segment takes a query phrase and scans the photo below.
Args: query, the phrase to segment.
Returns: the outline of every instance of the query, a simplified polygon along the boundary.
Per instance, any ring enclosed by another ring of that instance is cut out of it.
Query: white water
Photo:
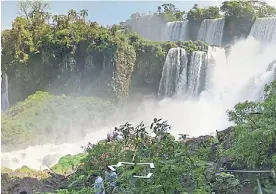
[[[208,63],[208,61],[206,53],[201,51],[194,51],[191,56],[189,69],[188,78],[188,89],[187,93],[189,97],[192,96],[196,97],[202,90],[204,88],[205,80],[206,67]]]
[[[260,46],[259,42],[251,38],[247,38],[249,39],[237,42],[232,48],[230,54],[226,60],[224,49],[218,48],[210,48],[208,53],[209,57],[209,63],[208,67],[206,89],[200,94],[200,98],[197,100],[184,101],[180,99],[165,99],[159,102],[152,100],[145,100],[140,109],[133,117],[134,119],[116,120],[112,126],[99,129],[94,133],[87,135],[83,141],[71,144],[55,145],[45,145],[33,147],[24,150],[16,151],[9,153],[1,153],[2,165],[15,169],[25,165],[35,169],[47,168],[42,163],[44,157],[48,155],[55,155],[51,164],[56,163],[58,158],[69,153],[72,154],[82,152],[81,145],[85,145],[89,141],[93,143],[101,139],[106,137],[106,133],[119,124],[123,124],[127,120],[136,123],[143,120],[148,123],[155,117],[167,119],[172,128],[172,134],[184,133],[196,136],[210,134],[217,130],[221,130],[229,126],[225,110],[232,108],[236,103],[246,99],[253,100],[258,100],[262,95],[262,91],[265,84],[271,82],[275,74],[275,69],[276,65],[268,71],[266,71],[270,62],[275,60],[276,46],[274,45],[264,47]],[[15,157],[19,162],[11,160]]]
[[[77,154],[83,152],[82,146],[86,146],[88,142],[95,143],[101,140],[106,137],[107,133],[111,132],[114,126],[109,126],[96,131],[89,134],[83,139],[83,141],[78,142],[69,144],[69,143],[62,144],[60,145],[48,144],[37,146],[31,146],[23,150],[19,150],[8,153],[1,153],[1,165],[13,169],[19,168],[25,165],[36,170],[46,169],[47,167],[46,165],[50,166],[57,163],[60,158],[68,154]]]
[[[8,77],[6,73],[1,72],[1,110],[6,110],[9,106],[8,88]]]
[[[200,92],[204,89],[205,83],[206,71],[208,62],[208,58],[206,53],[201,51],[196,51],[192,53],[190,58],[190,62],[188,62],[188,57],[185,50],[181,48],[171,48],[166,56],[166,60],[164,64],[161,78],[159,86],[158,96],[162,98],[165,97],[176,97],[183,100],[187,97],[189,98],[198,96]]]
[[[262,42],[274,44],[276,43],[276,17],[268,17],[266,18],[257,18],[252,27],[249,35],[252,36],[258,40],[261,40]]]
[[[197,40],[201,40],[206,42],[210,45],[222,46],[221,45],[222,39],[224,26],[225,20],[223,19],[206,19],[202,21],[198,34]]]
[[[185,133],[195,136],[209,134],[215,131],[224,129],[230,125],[227,119],[226,110],[232,109],[235,104],[246,99],[251,100],[260,100],[262,96],[262,92],[265,84],[270,83],[275,75],[275,70],[266,71],[270,62],[275,60],[276,46],[274,45],[263,48],[258,42],[251,38],[239,42],[232,47],[230,54],[226,60],[224,48],[209,48],[209,65],[207,75],[206,89],[200,95],[200,100],[191,100],[183,102],[181,99],[176,100],[170,99],[165,99],[159,103],[160,108],[154,111],[150,108],[144,112],[145,116],[151,117],[153,116],[166,118],[172,127],[172,134]],[[244,50],[241,54],[240,50]]]
[[[160,82],[158,94],[158,96],[162,97],[167,96],[165,97],[170,97],[177,93],[180,95],[183,93],[185,93],[187,80],[187,61],[188,63],[186,51],[182,48],[171,48],[168,53],[166,57],[165,63],[163,67],[162,76]]]
[[[188,25],[188,20],[184,20],[186,21],[167,22],[163,30],[162,40],[167,41],[182,41],[189,40],[189,33],[188,29],[189,23]]]

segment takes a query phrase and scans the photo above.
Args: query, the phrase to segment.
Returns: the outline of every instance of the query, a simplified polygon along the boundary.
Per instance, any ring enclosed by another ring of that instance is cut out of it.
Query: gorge
[[[192,136],[196,136],[213,133],[214,129],[219,130],[224,129],[230,125],[227,118],[226,110],[232,109],[235,104],[241,101],[248,100],[261,100],[262,96],[262,92],[265,84],[269,84],[275,77],[275,63],[272,68],[268,69],[270,63],[275,60],[276,46],[267,44],[264,48],[255,38],[249,37],[245,40],[241,40],[231,47],[230,52],[227,57],[225,49],[217,47],[209,47],[208,52],[197,51],[193,52],[188,56],[185,50],[180,48],[173,48],[169,51],[164,64],[158,95],[166,98],[158,102],[144,101],[146,107],[135,113],[131,121],[150,121],[153,115],[156,117],[165,118],[169,121],[174,135],[181,133],[186,133]],[[98,136],[98,132],[93,132],[87,135],[83,141],[72,144],[67,143],[57,146],[53,144],[31,147],[25,150],[20,150],[9,153],[2,153],[2,165],[7,165],[7,167],[14,169],[24,165],[37,169],[45,168],[42,162],[51,153],[54,158],[53,163],[57,162],[59,157],[66,154],[75,154],[82,151],[80,146],[89,140],[95,142],[105,137],[106,133],[110,132],[111,128],[103,127],[107,130],[101,129]],[[27,161],[19,156],[23,154]],[[197,118],[201,118],[200,122],[196,122]],[[167,97],[173,97],[173,99],[167,99]],[[43,153],[37,150],[45,150]],[[32,153],[39,153],[39,155],[31,154]],[[177,111],[177,116],[173,113]],[[110,127],[114,126],[113,122]],[[188,130],[183,131],[183,128]],[[20,160],[15,158],[21,158]]]
[[[1,155],[2,166],[15,170],[25,165],[32,169],[41,170],[57,164],[63,155],[83,153],[83,148],[88,142],[96,143],[106,138],[106,134],[112,132],[114,127],[126,122],[137,124],[142,121],[147,125],[155,118],[165,118],[171,127],[170,133],[176,138],[181,134],[188,134],[191,138],[206,135],[216,136],[215,132],[223,130],[238,123],[230,119],[226,111],[233,110],[236,105],[245,101],[261,102],[265,97],[264,87],[276,80],[276,17],[257,17],[242,28],[239,23],[249,18],[230,20],[226,12],[224,16],[200,18],[188,17],[180,21],[167,21],[155,15],[142,17],[126,21],[125,26],[108,28],[100,27],[93,23],[86,23],[81,20],[64,27],[64,23],[58,21],[54,30],[43,23],[40,27],[46,29],[39,43],[35,44],[36,38],[30,40],[31,33],[20,37],[29,43],[27,48],[15,39],[12,35],[19,29],[25,29],[28,34],[27,21],[19,18],[14,23],[13,29],[2,32],[4,46],[2,54],[3,62],[1,85],[2,133],[2,147],[4,141],[7,145]],[[68,40],[72,34],[66,32],[66,28],[75,30],[76,39]],[[18,47],[21,53],[15,56],[16,52],[10,52],[12,43]],[[41,127],[41,132],[33,134],[38,140],[32,140],[32,132]],[[87,96],[96,96],[100,99],[89,100]],[[52,96],[37,91],[48,91]],[[36,119],[42,124],[32,124]],[[54,34],[50,39],[47,32]],[[117,106],[113,112],[112,103]],[[111,99],[111,104],[103,101]],[[61,136],[65,139],[56,142]],[[33,117],[32,121],[27,117]]]

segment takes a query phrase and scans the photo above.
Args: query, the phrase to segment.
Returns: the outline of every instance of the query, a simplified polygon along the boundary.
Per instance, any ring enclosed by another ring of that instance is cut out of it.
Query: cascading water
[[[2,73],[1,71],[1,109],[3,110],[7,110],[5,109],[9,108],[9,104],[8,89],[8,77],[6,73]]]
[[[154,117],[167,119],[172,128],[172,134],[184,133],[189,134],[192,136],[197,136],[205,134],[209,134],[217,130],[221,130],[231,125],[227,118],[226,110],[232,109],[234,105],[245,100],[261,100],[264,85],[270,83],[275,75],[275,71],[271,70],[267,71],[268,65],[275,59],[276,45],[266,46],[265,48],[257,41],[252,38],[247,38],[249,39],[240,41],[233,45],[227,57],[223,48],[214,47],[210,47],[208,55],[208,64],[206,84],[205,90],[200,93],[199,98],[191,99],[185,101],[181,101],[173,99],[165,99],[158,103],[160,107],[155,110],[150,108],[143,111],[143,116],[151,118]]]
[[[166,59],[163,69],[162,76],[160,82],[158,96],[161,97],[171,97],[175,96],[182,100],[186,97],[194,97],[198,96],[200,92],[204,89],[205,85],[206,70],[208,63],[207,59],[208,59],[206,52],[198,51],[192,52],[191,56],[189,61],[186,53],[184,49],[178,48],[172,48],[168,53]]]
[[[249,36],[253,36],[256,39],[261,41],[265,43],[276,43],[276,17],[267,17],[265,18],[257,18],[252,27],[250,32]]]
[[[143,102],[144,106],[134,114],[133,119],[129,119],[128,122],[135,123],[132,121],[144,121],[147,123],[154,118],[165,118],[172,127],[171,133],[175,135],[181,133],[185,133],[194,136],[205,135],[228,127],[230,123],[227,119],[226,110],[231,109],[237,103],[246,100],[261,100],[262,92],[265,84],[270,83],[275,77],[275,62],[276,44],[263,46],[256,40],[250,37],[248,39],[240,41],[231,47],[229,54],[226,59],[224,48],[210,47],[208,54],[208,65],[205,90],[201,92],[198,99],[190,99],[185,101],[181,101],[170,98],[158,102],[147,100]],[[52,161],[48,161],[47,164],[54,164],[58,158],[64,155],[78,153],[82,151],[79,145],[85,145],[88,141],[95,142],[106,137],[106,133],[110,131],[113,127],[126,122],[118,119],[108,128],[98,128],[96,132],[87,135],[83,141],[72,144],[31,146],[27,149],[1,154],[2,166],[6,166],[14,169],[26,165],[31,168],[37,169],[46,168],[45,164],[46,158],[52,155]],[[174,87],[167,81],[171,81],[174,85],[184,79],[184,84],[187,78],[183,72],[187,71],[187,59],[186,54],[183,49],[176,48],[170,50],[165,63],[159,90],[162,94],[172,94]],[[168,71],[171,69],[175,69],[173,74]],[[183,84],[178,84],[178,86],[186,86]]]
[[[166,57],[165,63],[163,67],[162,76],[161,78],[159,87],[158,96],[163,97],[170,97],[177,93],[180,95],[181,93],[185,92],[186,88],[187,78],[187,55],[185,49],[181,48],[171,48],[168,53]]]
[[[202,21],[198,34],[197,39],[197,40],[201,40],[206,42],[210,45],[222,46],[221,45],[222,39],[224,26],[225,20],[223,19],[206,19]]]
[[[166,24],[163,30],[163,34],[161,39],[164,41],[182,41],[189,40],[188,24],[188,20],[184,20],[186,21],[181,22],[183,21],[170,22],[166,23]]]
[[[204,89],[205,83],[205,75],[208,62],[207,54],[204,52],[200,51],[196,51],[191,54],[191,55],[188,75],[188,90],[187,92],[188,96],[198,96],[200,92]]]
[[[231,49],[228,57],[221,58],[219,63],[223,65],[219,65],[217,60],[215,64],[210,69],[209,82],[207,87],[212,96],[218,99],[223,99],[226,108],[229,109],[235,104],[241,101],[248,100],[259,100],[261,97],[261,93],[266,83],[270,83],[273,77],[270,71],[266,71],[269,65],[275,58],[274,52],[276,48],[274,45],[263,47],[261,43],[252,38],[248,38],[247,40],[243,40],[234,45]],[[215,52],[212,53],[213,55],[219,53],[225,53],[224,49],[219,48],[215,48]],[[242,54],[239,52],[242,50]]]

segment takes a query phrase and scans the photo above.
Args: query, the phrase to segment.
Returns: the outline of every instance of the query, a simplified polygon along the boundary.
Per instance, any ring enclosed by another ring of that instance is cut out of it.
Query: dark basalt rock
[[[233,143],[234,141],[234,128],[235,127],[231,126],[229,127],[224,130],[220,131],[216,131],[217,135],[217,140],[218,138],[219,144],[221,144],[222,145],[224,149],[229,149]]]
[[[181,140],[180,141],[184,143],[190,147],[191,148],[190,151],[193,152],[198,150],[200,146],[201,147],[205,147],[203,148],[210,147],[211,147],[213,143],[214,145],[215,138],[213,136],[205,135],[207,136],[202,136],[195,138],[188,138]]]

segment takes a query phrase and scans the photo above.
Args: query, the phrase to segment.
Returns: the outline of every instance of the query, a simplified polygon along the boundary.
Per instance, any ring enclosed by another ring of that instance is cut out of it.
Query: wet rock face
[[[235,127],[231,126],[229,127],[224,130],[220,131],[216,131],[217,133],[217,138],[219,142],[219,144],[221,144],[222,145],[224,149],[229,149],[233,143],[234,141],[234,128]]]
[[[180,137],[179,141],[185,143],[189,148],[190,153],[194,153],[198,151],[201,148],[210,148],[210,156],[212,156],[210,159],[217,161],[216,154],[220,146],[222,146],[222,148],[226,150],[229,149],[234,142],[234,128],[235,127],[231,126],[221,131],[217,131],[216,138],[212,136],[209,135],[197,137],[198,138],[187,138],[187,136],[185,134],[181,139]]]
[[[190,154],[195,154],[203,151],[206,155],[209,161],[215,161],[216,157],[216,149],[213,149],[213,145],[215,145],[216,140],[213,136],[205,135],[207,136],[202,136],[195,138],[189,138],[181,139],[180,141],[186,144],[188,148]]]
[[[206,135],[207,136],[202,136],[195,138],[187,138],[181,141],[183,142],[190,147],[192,152],[198,150],[200,146],[201,147],[205,147],[203,148],[211,147],[215,140],[216,139],[212,136]]]
[[[208,160],[216,163],[216,169],[221,168],[226,167],[224,168],[231,169],[232,167],[232,162],[231,158],[226,157],[220,158],[218,154],[217,156],[218,151],[222,148],[225,150],[229,149],[232,145],[233,145],[235,136],[234,132],[234,128],[235,127],[231,126],[221,131],[217,131],[216,138],[212,136],[206,135],[207,136],[202,136],[195,138],[188,138],[185,136],[179,140],[184,143],[188,146],[190,154],[191,153],[196,153],[202,149],[202,148],[207,150],[205,151],[208,151]]]

